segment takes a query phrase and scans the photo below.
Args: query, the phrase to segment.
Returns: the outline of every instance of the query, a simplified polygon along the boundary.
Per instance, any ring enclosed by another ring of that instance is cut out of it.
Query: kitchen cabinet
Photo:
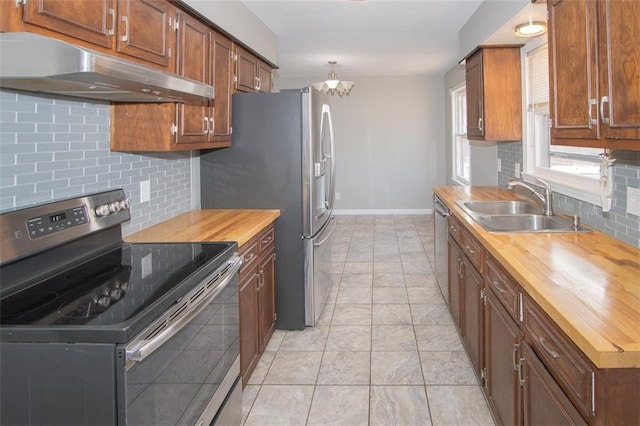
[[[502,305],[492,290],[487,289],[485,299],[484,340],[485,357],[484,390],[490,407],[498,424],[507,425],[516,425],[521,424],[521,412],[520,408],[521,390],[518,376],[522,333],[514,320]]]
[[[640,43],[640,3],[635,1],[590,0],[580,1],[554,0],[548,2],[549,22],[549,57],[551,138],[552,144],[581,146],[640,151]]]
[[[242,47],[236,45],[234,49],[234,57],[236,65],[235,84],[235,91],[240,92],[252,93],[256,92],[267,93],[271,91],[272,85],[272,70],[270,66]]]
[[[463,229],[456,219],[449,216],[449,226],[451,238],[449,239],[450,255],[450,295],[449,306],[457,323],[471,362],[478,376],[482,375],[483,355],[483,310],[482,306],[483,280],[481,273],[483,269],[483,252],[478,243],[470,234]]]
[[[272,223],[256,237],[241,247],[240,254],[244,259],[244,265],[240,272],[240,295],[239,306],[240,328],[240,365],[243,387],[247,383],[261,355],[264,351],[275,329],[275,252],[274,227]]]
[[[176,8],[166,0],[101,0],[97,1],[75,0],[28,0],[23,5],[23,30],[37,32],[64,39],[69,38],[90,48],[99,47],[104,52],[144,61],[170,72],[174,71],[172,58],[174,47],[174,40],[173,36],[176,13]]]
[[[467,138],[473,140],[502,141],[514,141],[522,139],[522,94],[520,56],[520,46],[487,46],[478,48],[466,58],[467,128]]]
[[[231,89],[232,63],[231,54],[232,44],[231,40],[211,29],[197,20],[185,14],[179,14],[178,19],[179,24],[177,58],[177,73],[182,76],[215,86],[215,97],[213,101],[192,104],[182,103],[152,104],[122,104],[112,105],[111,149],[117,151],[179,151],[218,148],[231,146]]]

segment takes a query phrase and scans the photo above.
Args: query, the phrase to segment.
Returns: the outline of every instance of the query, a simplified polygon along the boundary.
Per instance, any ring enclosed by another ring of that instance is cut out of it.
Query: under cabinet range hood
[[[22,32],[0,33],[0,87],[10,89],[113,102],[143,102],[147,103],[174,102],[202,103],[214,99],[214,87],[200,82],[151,68],[113,56],[96,52],[55,39],[37,34]]]

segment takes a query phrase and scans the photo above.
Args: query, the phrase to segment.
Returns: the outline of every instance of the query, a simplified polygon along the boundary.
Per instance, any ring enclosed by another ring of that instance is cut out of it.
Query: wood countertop
[[[193,210],[125,237],[124,240],[128,242],[200,242],[223,241],[236,241],[240,247],[251,239],[280,216],[280,210],[212,209]]]
[[[459,207],[454,202],[464,200],[518,199],[513,192],[495,187],[435,187],[434,191],[447,205],[451,211],[519,283],[531,298],[537,302],[598,368],[640,368],[640,250],[595,230],[590,233],[537,233],[508,234],[487,232]]]

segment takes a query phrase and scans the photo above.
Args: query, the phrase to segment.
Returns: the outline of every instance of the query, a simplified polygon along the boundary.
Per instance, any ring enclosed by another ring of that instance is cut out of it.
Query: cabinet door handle
[[[205,128],[203,132],[205,135],[209,133],[209,117],[204,117],[204,120],[206,124]]]
[[[259,274],[260,279],[259,280],[260,284],[260,288],[261,290],[264,286],[264,271],[260,269]]]
[[[122,19],[125,25],[125,34],[121,36],[121,41],[126,42],[128,41],[129,27],[129,21],[127,16],[123,16]]]
[[[258,292],[259,293],[261,289],[260,281],[260,277],[259,273],[257,273],[253,276],[256,277],[257,277],[258,280],[256,288],[256,292]]]
[[[527,379],[523,378],[522,372],[523,368],[523,364],[525,360],[524,358],[520,358],[518,362],[518,380],[521,387],[524,387],[526,380]]]
[[[553,359],[557,359],[560,355],[558,353],[547,346],[547,342],[545,338],[543,337],[538,337],[538,340],[543,348]]]
[[[597,121],[598,122],[597,118],[593,118],[592,111],[594,104],[597,108],[598,101],[597,103],[597,99],[590,99],[589,101],[588,108],[589,124],[592,125],[597,125]]]
[[[483,132],[483,118],[479,118],[478,121],[478,127],[480,132]]]
[[[517,360],[517,355],[519,351],[520,347],[520,344],[515,344],[513,348],[512,361],[513,359],[513,367],[514,371],[517,371],[519,368],[519,363]]]
[[[213,117],[209,117],[209,122],[211,126],[210,133],[211,134],[213,135],[215,132],[215,122]]]
[[[262,240],[261,243],[263,244],[267,244],[272,241],[273,236],[268,236],[268,237]]]
[[[115,12],[114,10],[110,8],[107,13],[107,14],[111,16],[111,28],[105,33],[109,36],[113,36],[115,32]]]
[[[470,246],[466,245],[465,247],[468,252],[472,255],[476,253]]]
[[[492,283],[494,287],[499,293],[503,294],[507,291],[506,290],[500,287],[498,282],[494,280],[492,280]]]
[[[244,257],[244,263],[247,264],[251,262],[256,256],[256,254],[254,253],[250,253],[249,255]]]
[[[609,99],[608,96],[604,96],[601,98],[600,107],[600,112],[601,120],[603,124],[609,124],[611,120],[607,117],[605,117],[604,110],[605,112],[605,108],[604,106],[609,103]]]

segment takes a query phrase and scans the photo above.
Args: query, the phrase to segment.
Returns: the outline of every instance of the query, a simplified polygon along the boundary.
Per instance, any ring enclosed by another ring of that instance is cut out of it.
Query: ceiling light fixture
[[[328,76],[327,80],[323,82],[317,82],[311,83],[311,86],[323,93],[329,93],[332,95],[337,94],[341,97],[345,95],[349,95],[351,91],[355,84],[353,81],[340,81],[337,75],[334,70],[334,67],[337,63],[337,61],[330,61],[328,62],[331,66],[331,71]]]
[[[546,22],[542,21],[534,21],[531,19],[526,23],[520,24],[515,27],[515,35],[519,37],[533,37],[541,35],[547,33],[547,26]]]

